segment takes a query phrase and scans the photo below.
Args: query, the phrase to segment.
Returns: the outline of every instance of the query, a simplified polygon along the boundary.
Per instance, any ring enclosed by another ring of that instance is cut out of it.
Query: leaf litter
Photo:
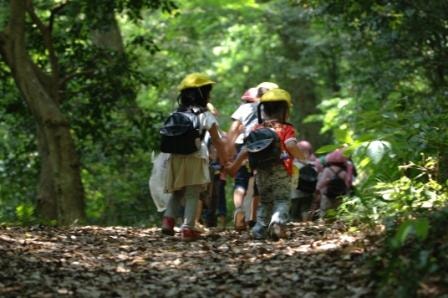
[[[340,225],[309,223],[293,223],[288,226],[289,238],[275,242],[270,240],[262,241],[251,240],[246,232],[208,230],[199,241],[182,242],[178,234],[171,237],[162,236],[159,228],[107,227],[92,226],[61,228],[39,226],[33,227],[0,227],[0,297],[207,297],[211,295],[218,297],[372,297],[372,283],[369,279],[370,273],[365,264],[365,257],[374,247],[362,233],[349,233]]]

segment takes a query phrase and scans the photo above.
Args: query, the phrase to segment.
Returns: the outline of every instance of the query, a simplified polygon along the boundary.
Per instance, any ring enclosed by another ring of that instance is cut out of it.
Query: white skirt
[[[167,192],[173,192],[181,189],[186,186],[199,185],[206,188],[207,184],[211,182],[208,164],[208,160],[197,156],[196,154],[182,155],[172,154],[168,161],[168,166],[167,170],[165,187]]]

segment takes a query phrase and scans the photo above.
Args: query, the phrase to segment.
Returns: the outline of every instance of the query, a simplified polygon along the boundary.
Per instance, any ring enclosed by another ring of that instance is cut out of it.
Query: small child
[[[318,196],[319,196],[320,208],[319,212],[320,218],[324,218],[329,209],[336,209],[341,203],[341,196],[348,194],[348,193],[352,186],[354,170],[353,164],[344,155],[342,150],[338,149],[326,155],[324,159],[324,168],[319,177],[316,188]],[[331,184],[337,180],[340,180],[341,185],[335,186],[337,184]],[[330,185],[336,189],[330,190]]]
[[[260,203],[257,210],[256,223],[251,230],[251,234],[254,239],[264,239],[268,236],[275,240],[282,238],[286,238],[286,233],[285,226],[288,220],[290,199],[290,183],[291,179],[293,158],[304,161],[304,155],[297,146],[296,132],[294,127],[286,121],[289,115],[289,111],[292,105],[290,94],[286,91],[282,89],[277,88],[268,91],[261,97],[258,111],[259,125],[253,129],[260,127],[266,127],[274,131],[279,137],[282,154],[278,159],[280,161],[266,166],[261,166],[255,169],[255,179],[260,195]],[[243,147],[235,161],[227,166],[229,172],[234,173],[249,155],[247,148]]]
[[[207,197],[206,201],[206,207],[204,210],[204,222],[207,227],[217,227],[222,230],[224,230],[226,225],[226,216],[227,212],[226,203],[225,191],[226,179],[226,174],[223,168],[219,162],[217,154],[217,150],[213,144],[209,143],[209,149],[210,161],[209,165],[211,178],[212,180],[210,190]],[[225,134],[221,139],[226,140]]]
[[[305,154],[305,163],[298,161],[294,161],[292,185],[291,186],[291,199],[290,216],[292,221],[305,221],[312,218],[309,213],[311,210],[311,205],[314,200],[318,173],[316,163],[316,156],[314,155],[312,146],[307,140],[302,140],[297,143],[298,148]]]
[[[209,159],[207,147],[203,139],[201,141],[199,151],[189,154],[172,154],[168,160],[168,165],[165,188],[167,192],[172,193],[172,197],[168,201],[167,207],[162,220],[162,233],[168,235],[174,235],[174,228],[177,211],[182,201],[186,201],[183,216],[183,223],[181,226],[181,239],[187,241],[194,240],[200,237],[200,233],[195,227],[195,223],[197,206],[200,194],[211,181],[209,171]],[[218,128],[218,123],[214,115],[207,109],[207,105],[210,99],[210,95],[214,82],[207,75],[199,73],[193,73],[186,76],[182,81],[178,88],[180,92],[178,99],[179,104],[178,111],[192,110],[199,115],[200,128],[203,136],[208,130],[212,141],[217,150],[219,159],[221,164],[225,164],[227,155],[225,153],[224,144],[219,135]]]

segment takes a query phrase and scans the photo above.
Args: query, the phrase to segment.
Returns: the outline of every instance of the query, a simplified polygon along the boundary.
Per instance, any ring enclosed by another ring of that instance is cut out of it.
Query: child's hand
[[[235,163],[229,162],[225,165],[224,170],[225,168],[225,170],[230,176],[235,177],[236,174],[238,170],[238,168],[237,168]]]

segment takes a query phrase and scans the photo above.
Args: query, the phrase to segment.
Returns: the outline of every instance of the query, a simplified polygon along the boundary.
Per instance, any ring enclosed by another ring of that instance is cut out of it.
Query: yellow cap
[[[217,83],[210,79],[208,75],[201,73],[191,73],[184,78],[178,87],[178,90],[181,91],[185,89],[192,88],[196,88],[207,85]]]
[[[285,90],[278,88],[274,89],[272,89],[268,91],[261,97],[260,101],[261,103],[266,102],[285,101],[287,102],[289,107],[293,106],[292,105],[292,102],[290,94]]]

